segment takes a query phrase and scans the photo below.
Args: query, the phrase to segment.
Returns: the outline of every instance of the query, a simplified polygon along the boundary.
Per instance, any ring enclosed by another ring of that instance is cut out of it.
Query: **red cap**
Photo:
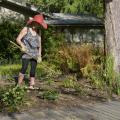
[[[35,15],[33,18],[33,19],[27,21],[27,24],[31,24],[33,21],[38,23],[38,24],[42,25],[44,29],[47,29],[48,26],[44,21],[43,15],[39,14],[40,15]]]

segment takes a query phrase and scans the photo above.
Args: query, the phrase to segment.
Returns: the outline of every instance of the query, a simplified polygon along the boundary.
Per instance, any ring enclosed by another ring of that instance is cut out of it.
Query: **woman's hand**
[[[25,53],[25,52],[29,52],[28,51],[26,46],[22,44],[21,47],[21,51]]]
[[[37,60],[38,63],[42,62],[42,59],[40,55]]]

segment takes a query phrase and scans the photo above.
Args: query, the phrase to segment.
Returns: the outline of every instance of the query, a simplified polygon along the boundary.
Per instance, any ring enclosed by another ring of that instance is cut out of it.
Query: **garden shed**
[[[63,32],[65,33],[65,37],[68,42],[76,42],[80,43],[85,42],[91,42],[95,43],[102,42],[104,39],[104,33],[103,35],[104,26],[102,20],[94,16],[87,15],[83,14],[76,15],[70,14],[57,13],[53,13],[52,16],[53,18],[52,19],[48,18],[46,21],[49,25],[56,26],[58,31],[59,32]]]

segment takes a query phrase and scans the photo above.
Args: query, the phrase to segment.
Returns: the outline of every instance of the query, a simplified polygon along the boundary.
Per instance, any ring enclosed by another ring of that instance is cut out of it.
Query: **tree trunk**
[[[106,46],[107,54],[109,54],[113,56],[114,60],[114,70],[118,72],[120,72],[120,0],[105,0],[105,21],[106,37]]]

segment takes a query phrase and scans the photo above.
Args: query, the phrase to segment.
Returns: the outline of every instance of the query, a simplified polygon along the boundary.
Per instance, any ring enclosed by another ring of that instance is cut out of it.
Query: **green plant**
[[[56,32],[56,29],[54,27],[50,27],[47,31],[44,32],[44,37],[45,43],[43,40],[43,48],[42,46],[43,50],[42,52],[43,56],[43,60],[47,60],[48,62],[53,64],[57,66],[59,62],[58,54],[58,50],[59,48],[64,42],[65,41],[64,38],[63,34],[61,33]]]
[[[37,78],[42,79],[46,78],[44,79],[49,79],[50,77],[54,77],[60,75],[61,73],[61,71],[57,69],[57,67],[53,64],[48,63],[47,61],[44,61],[39,64],[37,66],[36,74]],[[21,68],[21,65],[19,64],[8,64],[10,65],[6,64],[8,65],[2,65],[0,71],[0,79],[6,78],[8,80],[13,80],[13,77],[18,75],[19,72]],[[26,72],[26,74],[29,74],[30,66],[29,66]]]
[[[81,71],[84,77],[90,77],[90,76],[94,69],[93,70],[93,65],[92,64],[88,64],[83,68],[81,68]]]
[[[48,79],[47,81],[47,85],[49,85],[50,86],[53,82],[54,84],[54,80],[52,79]]]
[[[83,13],[95,14],[100,17],[104,16],[103,15],[103,0],[96,0],[98,1],[94,0],[61,0],[63,1],[57,0],[48,0],[50,1],[46,0],[28,0],[29,3],[39,6],[38,10],[39,9],[41,11],[43,11],[47,13],[70,13],[74,14]]]
[[[51,89],[50,90],[44,91],[42,94],[42,98],[45,99],[50,100],[54,100],[58,99],[59,95],[58,91]]]
[[[107,55],[109,56],[106,56],[105,68],[103,70],[103,65],[104,63],[101,64],[96,70],[92,70],[92,71],[89,75],[89,77],[93,86],[97,88],[99,88],[107,92],[108,97],[111,97],[113,93],[118,94],[119,96],[120,92],[120,74],[116,73],[114,69],[114,60],[112,56],[111,55]]]
[[[87,95],[87,93],[84,88],[85,87],[78,84],[77,83],[74,87],[75,90],[77,95]]]
[[[97,69],[92,71],[89,75],[89,77],[91,81],[92,86],[102,90],[106,89],[105,88],[105,77],[103,76],[104,72],[102,64],[101,67],[100,65],[98,69],[97,67]]]
[[[15,40],[17,36],[19,31],[20,31],[21,27],[23,27],[23,22],[17,22],[19,21],[18,19],[16,23],[15,19],[14,22],[10,20],[7,20],[7,17],[6,19],[2,19],[2,22],[0,24],[0,44],[2,45],[0,49],[0,61],[3,61],[3,63],[6,62],[4,63],[8,62],[8,64],[11,59],[13,60],[13,58],[15,63],[15,61],[20,59],[20,56],[21,54],[19,50],[11,45],[10,40],[12,41],[16,41]]]
[[[77,84],[76,79],[72,76],[68,76],[67,79],[64,80],[62,86],[66,88],[75,88],[75,87]]]
[[[115,80],[113,84],[113,90],[112,91],[118,95],[120,95],[120,74],[116,74],[116,76]]]
[[[114,60],[112,56],[110,55],[106,57],[106,61],[104,74],[106,85],[107,87],[108,85],[107,89],[110,95],[113,93],[111,92],[115,92],[116,94],[120,94],[119,90],[120,92],[120,74],[115,72],[114,67]]]
[[[7,109],[11,111],[18,110],[19,106],[23,105],[24,102],[25,92],[26,91],[24,87],[15,86],[17,87],[10,86],[12,87],[9,87],[5,89],[3,89],[0,96],[1,96],[1,99],[5,107],[7,107]]]
[[[95,64],[95,56],[93,56],[93,45],[91,44],[76,45],[73,43],[72,45],[68,44],[67,46],[67,44],[61,47],[59,51],[59,53],[61,64],[62,65],[61,68],[63,71],[63,72],[67,70],[68,70],[67,72],[71,71],[76,72],[80,74],[83,73],[83,77],[84,75],[87,76],[89,75],[85,75],[90,73],[89,72],[93,69],[96,69],[94,68],[98,66],[96,65]],[[84,74],[85,72],[86,74]]]
[[[2,65],[0,71],[0,75],[1,79],[7,78],[5,79],[9,80],[14,80],[14,77],[17,76],[21,68],[21,65],[19,64],[9,64],[5,65]],[[27,70],[26,74],[28,74],[28,71],[30,70]]]
[[[40,79],[48,79],[52,77],[55,77],[61,74],[61,71],[57,69],[57,68],[54,64],[50,63],[46,62],[48,61],[45,61],[41,62],[41,64],[38,64],[37,69],[36,73],[37,71],[37,77]]]

